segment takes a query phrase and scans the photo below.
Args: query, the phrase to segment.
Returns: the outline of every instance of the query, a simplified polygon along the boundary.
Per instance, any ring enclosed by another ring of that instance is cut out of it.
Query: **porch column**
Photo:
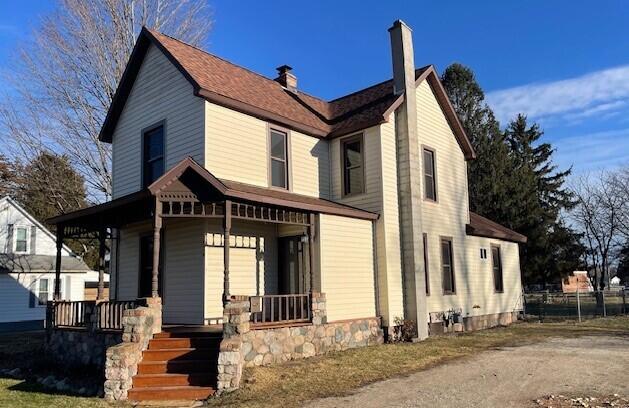
[[[98,280],[97,299],[101,301],[104,297],[104,282],[105,260],[105,230],[101,228],[99,231],[99,271]]]
[[[230,244],[231,216],[231,203],[230,199],[225,201],[224,218],[224,235],[223,239],[224,257],[224,281],[223,300],[223,304],[226,304],[230,296],[229,271],[229,262]]]
[[[309,214],[308,239],[308,246],[309,268],[310,292],[312,293],[314,290],[314,244],[315,214]]]
[[[61,272],[61,255],[63,243],[64,233],[64,225],[57,225],[56,238],[56,252],[55,273],[55,277],[53,299],[56,300],[61,300],[60,292],[61,282],[60,276]]]
[[[157,198],[155,200],[155,209],[153,227],[153,253],[152,276],[152,297],[154,298],[159,297],[159,276],[160,254],[160,245],[161,241],[160,237],[162,225],[161,208],[161,204]]]

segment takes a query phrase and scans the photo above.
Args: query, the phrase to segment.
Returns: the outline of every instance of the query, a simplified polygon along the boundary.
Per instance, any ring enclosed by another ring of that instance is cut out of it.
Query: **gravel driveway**
[[[360,389],[350,396],[338,398],[328,398],[311,402],[308,407],[516,407],[536,406],[534,401],[542,396],[554,394],[573,395],[629,394],[629,338],[600,336],[567,339],[554,339],[533,345],[501,349],[487,352],[400,378],[395,378],[370,385]]]

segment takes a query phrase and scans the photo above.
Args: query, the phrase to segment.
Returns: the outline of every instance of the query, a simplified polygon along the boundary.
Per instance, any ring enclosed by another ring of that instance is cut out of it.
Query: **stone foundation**
[[[475,316],[465,317],[463,319],[463,323],[456,323],[447,327],[444,322],[430,322],[430,334],[433,335],[455,332],[459,332],[481,330],[501,326],[507,326],[518,320],[519,311],[512,312],[508,312]]]
[[[137,367],[142,357],[142,353],[147,347],[154,334],[161,332],[162,320],[162,309],[161,298],[148,298],[143,299],[146,305],[124,311],[122,322],[123,328],[122,343],[108,348],[106,353],[104,395],[107,400],[126,400],[128,391],[132,388],[132,377],[137,374]]]
[[[221,343],[218,361],[218,392],[231,391],[239,387],[243,367],[266,365],[319,355],[332,351],[337,351],[383,343],[384,337],[379,318],[374,317],[347,321],[327,323],[325,293],[313,293],[311,299],[312,323],[298,326],[273,328],[252,328],[250,324],[250,305],[247,297],[233,297],[224,308],[224,337]]]
[[[71,368],[79,366],[91,366],[100,370],[105,364],[106,351],[109,347],[122,342],[122,333],[97,332],[85,329],[51,329],[48,333],[46,345],[46,350],[48,355],[55,359],[56,362],[67,368]]]

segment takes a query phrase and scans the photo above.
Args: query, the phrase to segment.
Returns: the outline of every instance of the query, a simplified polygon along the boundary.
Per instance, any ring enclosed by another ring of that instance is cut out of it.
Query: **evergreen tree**
[[[40,154],[29,163],[19,167],[18,172],[16,199],[28,212],[44,224],[48,218],[83,208],[87,205],[86,198],[86,191],[83,177],[74,170],[67,157],[45,152]]]
[[[7,160],[5,156],[0,155],[0,198],[1,198],[7,195],[12,195],[15,189],[15,170],[13,164]]]
[[[616,272],[616,276],[621,279],[621,284],[624,284],[625,286],[629,286],[629,242],[626,242],[624,246],[620,251],[620,257],[618,267]]]

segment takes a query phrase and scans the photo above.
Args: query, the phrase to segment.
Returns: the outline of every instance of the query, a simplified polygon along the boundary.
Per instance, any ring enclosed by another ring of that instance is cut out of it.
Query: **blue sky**
[[[293,67],[301,89],[323,98],[333,98],[386,79],[391,75],[390,49],[387,29],[395,19],[401,18],[413,28],[416,65],[435,64],[439,72],[454,61],[466,64],[473,69],[499,119],[504,123],[518,112],[526,113],[543,127],[547,139],[557,147],[556,162],[564,168],[574,164],[576,173],[629,164],[629,2],[621,0],[596,2],[575,0],[483,1],[428,2],[424,1],[253,1],[213,0],[212,4],[215,25],[205,48],[214,53],[270,77],[275,76],[275,67],[286,63]],[[39,1],[0,2],[0,70],[6,69],[9,57],[17,42],[26,36],[40,15],[53,7],[52,2]]]

